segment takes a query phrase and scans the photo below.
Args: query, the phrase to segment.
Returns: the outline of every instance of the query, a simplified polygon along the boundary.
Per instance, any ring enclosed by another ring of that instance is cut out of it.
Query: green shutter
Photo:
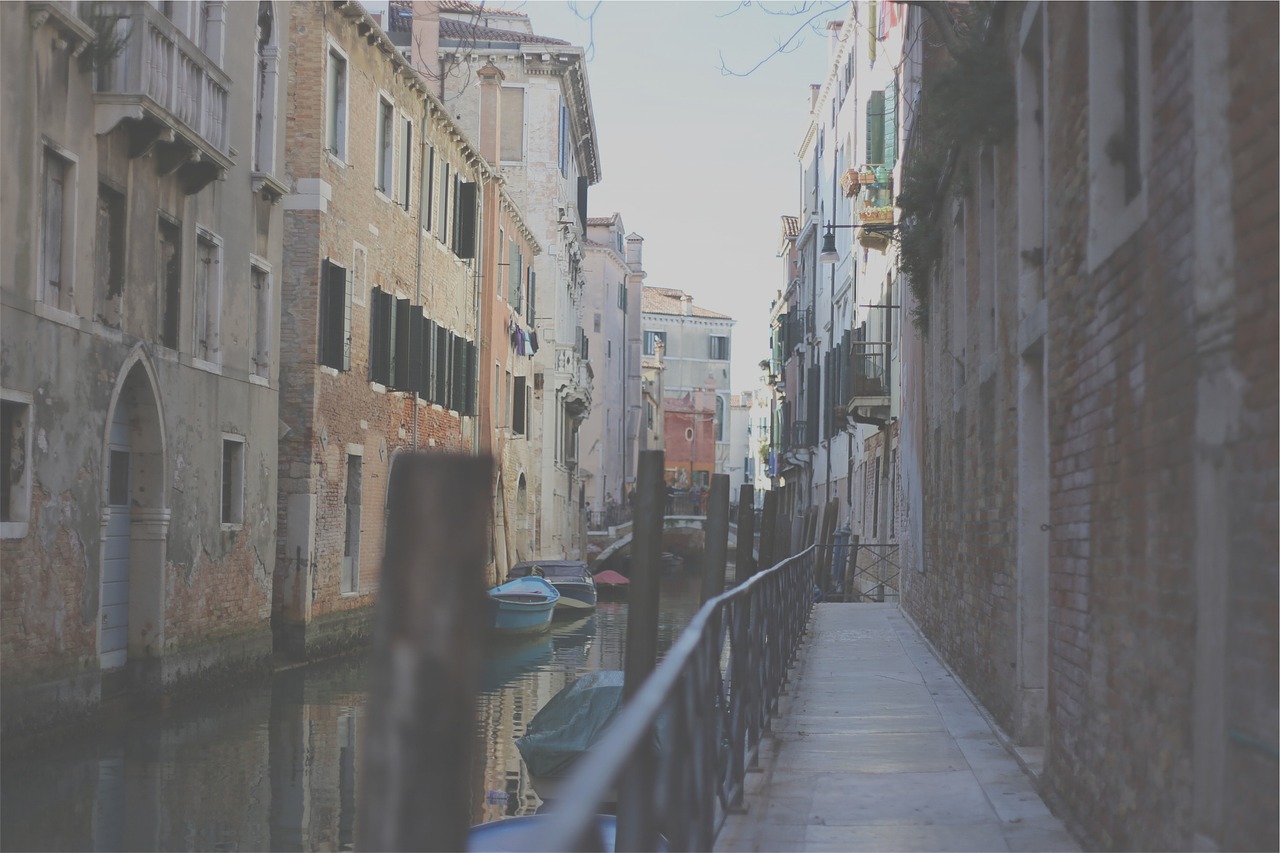
[[[866,110],[867,119],[866,124],[867,135],[866,158],[867,164],[881,164],[885,162],[884,157],[885,93],[881,91],[873,91],[869,97]]]
[[[884,164],[891,168],[896,161],[897,125],[897,84],[896,77],[891,79],[884,95],[884,117],[883,121],[884,129]]]

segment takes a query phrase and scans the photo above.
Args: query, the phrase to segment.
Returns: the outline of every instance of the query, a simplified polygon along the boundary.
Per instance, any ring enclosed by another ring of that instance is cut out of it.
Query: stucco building
[[[284,279],[282,206],[287,6],[278,2],[130,4],[9,3],[0,7],[0,65],[6,85],[0,134],[9,157],[3,173],[0,377],[3,474],[0,513],[0,675],[6,731],[88,709],[117,689],[157,689],[216,668],[260,665],[271,652],[271,580],[275,563],[280,286]]]
[[[667,431],[668,469],[677,461],[695,459],[693,470],[703,472],[708,485],[711,472],[727,472],[729,457],[728,414],[730,388],[730,359],[733,319],[729,316],[695,305],[692,296],[678,289],[647,286],[643,289],[642,316],[643,330],[642,351],[644,356],[653,356],[660,344],[664,349],[664,396],[667,403]],[[693,430],[692,442],[701,441],[702,450],[677,452],[674,442],[685,441],[686,430]],[[695,426],[705,420],[709,425],[708,438],[701,438],[703,429]],[[670,419],[677,412],[682,424],[673,432]]]

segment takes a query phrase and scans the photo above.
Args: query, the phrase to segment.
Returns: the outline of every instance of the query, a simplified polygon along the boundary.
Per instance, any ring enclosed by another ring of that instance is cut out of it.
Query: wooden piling
[[[729,476],[725,474],[714,474],[711,479],[710,490],[707,497],[704,558],[701,593],[701,602],[705,602],[724,591],[727,565],[729,514]]]
[[[737,528],[737,546],[735,559],[737,584],[741,584],[756,573],[757,567],[754,551],[754,487],[750,484],[744,484],[740,487],[739,502],[739,518]]]
[[[362,850],[466,850],[471,808],[469,785],[476,696],[489,625],[485,578],[492,459],[488,458],[408,452],[395,456],[389,480],[384,556],[376,608],[357,826],[357,847]]]
[[[664,480],[664,452],[659,450],[640,451],[634,512],[624,673],[624,700],[633,696],[654,668],[656,661],[660,568],[666,492]]]
[[[777,529],[777,491],[770,490],[765,492],[761,517],[760,543],[758,553],[758,564],[768,569],[781,561],[775,555],[775,546]]]

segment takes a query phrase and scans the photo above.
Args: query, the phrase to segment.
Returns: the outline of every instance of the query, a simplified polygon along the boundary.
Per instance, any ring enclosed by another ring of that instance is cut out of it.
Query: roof
[[[440,7],[442,11],[466,13],[476,15],[497,16],[517,18],[527,18],[526,13],[505,9],[491,7],[483,3],[474,3],[463,0],[442,0]]]
[[[785,215],[781,216],[782,224],[783,237],[793,238],[797,237],[799,233],[799,217],[791,215]]]
[[[440,18],[440,39],[452,39],[474,43],[485,42],[528,44],[539,44],[570,45],[569,41],[527,33],[480,26],[463,21],[447,18]]]
[[[643,290],[642,297],[642,312],[647,313],[675,315],[685,315],[683,301],[688,295],[677,289],[646,286]],[[731,320],[733,317],[693,305],[689,316],[707,318]]]
[[[606,217],[588,217],[587,222],[588,226],[611,226],[619,215],[615,213]]]

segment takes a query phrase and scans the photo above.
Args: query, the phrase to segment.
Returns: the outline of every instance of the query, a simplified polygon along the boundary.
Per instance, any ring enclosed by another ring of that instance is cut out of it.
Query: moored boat
[[[598,573],[594,577],[599,597],[603,599],[619,599],[627,597],[629,586],[629,579],[615,571],[606,569]]]
[[[508,572],[508,579],[536,576],[545,578],[561,595],[557,607],[557,615],[580,615],[595,608],[597,603],[597,588],[586,563],[579,561],[557,560],[553,561],[529,561],[518,563]]]
[[[493,605],[493,626],[498,633],[507,634],[535,633],[546,630],[550,624],[555,607],[561,596],[555,587],[541,577],[531,576],[513,580],[487,591]]]

